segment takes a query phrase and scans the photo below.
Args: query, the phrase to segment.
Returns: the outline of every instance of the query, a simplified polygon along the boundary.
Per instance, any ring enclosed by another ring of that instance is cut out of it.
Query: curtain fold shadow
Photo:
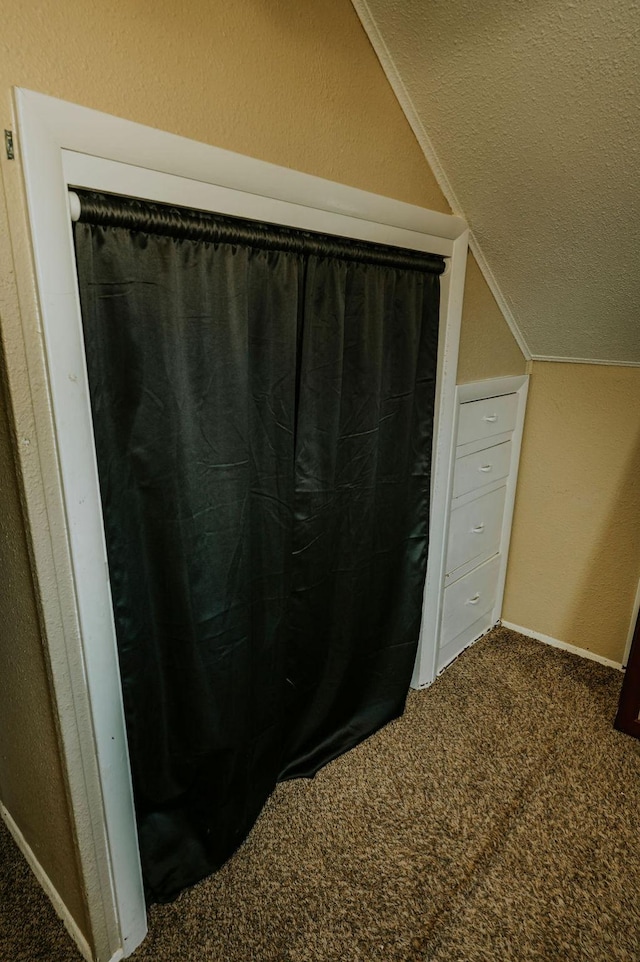
[[[82,195],[83,218],[74,231],[96,450],[143,871],[149,900],[166,901],[219,867],[243,841],[278,779],[310,775],[402,712],[417,647],[428,544],[430,465],[442,258],[316,235],[243,222],[217,224],[215,215],[177,211],[117,198],[109,215],[109,197]]]

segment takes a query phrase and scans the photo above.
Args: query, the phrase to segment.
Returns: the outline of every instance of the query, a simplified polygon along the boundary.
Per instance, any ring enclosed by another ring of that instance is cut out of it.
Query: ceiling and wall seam
[[[640,367],[640,361],[626,361],[616,360],[558,356],[542,355],[535,355],[531,355],[531,360],[537,362],[548,362],[561,363],[598,365],[624,367]]]
[[[422,122],[386,44],[369,9],[367,0],[351,0],[353,5],[392,89],[444,196],[451,208],[453,213],[462,217],[469,222],[433,146],[432,142]],[[486,259],[471,226],[469,232],[469,246],[505,320],[526,361],[534,359],[525,339]]]

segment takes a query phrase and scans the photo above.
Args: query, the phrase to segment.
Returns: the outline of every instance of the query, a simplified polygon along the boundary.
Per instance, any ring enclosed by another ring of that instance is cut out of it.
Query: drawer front
[[[476,559],[478,564],[489,558],[499,550],[506,492],[506,487],[502,487],[451,511],[446,568],[447,574],[464,564]]]
[[[492,612],[490,609],[471,625],[466,628],[457,636],[439,648],[437,655],[437,673],[441,672],[448,664],[492,626]]]
[[[458,445],[482,439],[513,430],[515,426],[518,400],[517,394],[510,394],[497,397],[462,403],[460,409],[457,441]]]
[[[444,646],[480,618],[485,613],[490,611],[494,606],[501,556],[498,555],[474,570],[456,582],[444,589],[443,612],[440,647]]]
[[[509,474],[511,459],[511,441],[503,443],[457,459],[455,464],[453,488],[453,499],[481,487],[493,481],[504,478]]]

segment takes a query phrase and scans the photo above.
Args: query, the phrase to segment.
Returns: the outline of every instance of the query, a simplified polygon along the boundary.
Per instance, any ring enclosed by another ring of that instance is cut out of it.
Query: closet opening
[[[441,256],[79,190],[80,213],[74,235],[88,380],[143,876],[148,900],[166,901],[220,867],[244,840],[277,781],[308,776],[403,712],[417,650],[427,560],[431,461],[439,315],[439,279],[446,264]]]
[[[450,482],[450,450],[457,355],[467,243],[466,225],[459,218],[438,214],[223,151],[27,91],[16,92],[28,208],[41,310],[42,342],[35,319],[24,316],[25,338],[43,345],[29,360],[35,377],[45,376],[48,392],[42,413],[43,432],[52,410],[52,444],[38,445],[42,471],[49,481],[46,493],[52,519],[50,537],[62,547],[56,556],[56,582],[71,588],[76,602],[61,631],[51,616],[48,639],[71,801],[77,822],[79,854],[85,876],[91,879],[89,909],[107,951],[129,955],[145,934],[145,905],[122,698],[108,560],[87,363],[92,350],[85,348],[73,244],[68,188],[111,195],[277,225],[287,229],[341,237],[357,243],[408,249],[410,259],[433,253],[451,265],[440,278],[440,304],[435,309],[438,348],[433,342],[433,441],[427,510],[431,505],[428,564],[418,620],[418,647],[411,681],[416,687],[430,682],[435,675],[434,627],[440,616],[437,599],[442,575],[444,537],[438,506],[445,503]],[[295,418],[286,423],[301,457],[311,415],[321,416],[323,431],[332,422],[313,406],[317,391],[304,389],[300,364],[309,346],[327,347],[315,329],[300,325],[297,300],[288,313],[290,329],[296,323],[296,361],[288,374]],[[302,739],[296,765],[281,775],[310,773],[321,759],[309,740]],[[313,289],[312,278],[289,277],[288,292]],[[404,266],[358,265],[346,271],[408,271]],[[316,290],[318,298],[340,290],[332,278]],[[366,668],[355,668],[343,690],[353,694],[353,679],[366,676]],[[324,731],[319,739],[330,756],[337,746]],[[245,382],[261,371],[235,370],[235,377]],[[244,460],[232,451],[229,460],[216,459],[218,467]],[[185,439],[185,428],[173,426],[169,439]],[[180,364],[183,359],[166,346],[164,358]],[[411,677],[411,665],[404,662],[401,673],[405,685]],[[318,545],[305,531],[299,547]],[[379,354],[394,356],[384,343],[377,346]],[[44,615],[54,601],[43,594]],[[193,348],[191,361],[198,363],[201,351]],[[258,616],[274,621],[264,606]],[[124,345],[111,345],[114,359]],[[274,551],[273,538],[264,539]],[[149,359],[150,348],[139,353]],[[191,487],[198,493],[197,477]]]

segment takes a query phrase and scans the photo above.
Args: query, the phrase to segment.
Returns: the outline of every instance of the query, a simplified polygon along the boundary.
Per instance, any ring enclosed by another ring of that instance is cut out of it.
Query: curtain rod
[[[277,250],[303,255],[315,255],[439,275],[445,272],[447,263],[441,255],[353,238],[256,221],[209,212],[176,207],[171,205],[86,190],[69,189],[69,208],[72,221],[89,223],[95,226],[113,227],[205,242],[241,245],[264,250]]]
[[[68,190],[68,198],[70,215],[72,222],[76,222],[80,219],[81,211],[81,203],[78,194],[72,190]]]

